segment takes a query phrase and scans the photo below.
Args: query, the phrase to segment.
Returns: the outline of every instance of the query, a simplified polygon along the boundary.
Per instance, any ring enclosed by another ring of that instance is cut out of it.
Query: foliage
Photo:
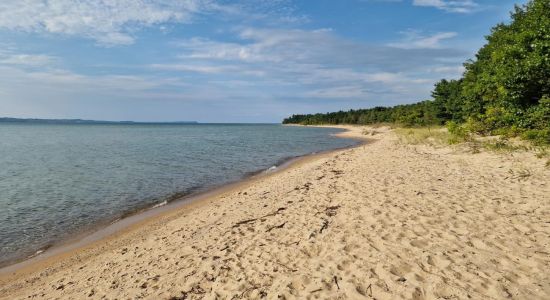
[[[437,110],[434,105],[434,101],[424,101],[419,103],[404,105],[400,105],[393,107],[377,107],[369,109],[351,110],[346,112],[342,111],[323,114],[299,115],[294,115],[284,120],[283,124],[301,124],[305,125],[328,124],[360,124],[362,125],[384,123],[395,123],[406,126],[423,126],[443,124],[443,120],[437,117]]]
[[[479,50],[474,59],[466,61],[463,78],[456,80],[442,80],[435,84],[432,94],[433,99],[413,104],[336,112],[332,113],[307,115],[295,115],[284,120],[283,123],[316,124],[372,124],[384,122],[396,123],[403,126],[422,126],[441,125],[449,122],[448,128],[459,138],[464,138],[468,132],[483,134],[494,134],[506,136],[521,136],[538,144],[550,144],[550,0],[532,0],[523,6],[516,6],[512,14],[510,24],[499,24],[493,28],[490,35],[486,37],[488,43]]]
[[[450,137],[448,141],[450,144],[454,144],[466,141],[471,139],[471,137],[469,131],[464,127],[453,121],[449,121],[446,125],[447,129],[451,136]]]
[[[462,107],[463,101],[463,97],[461,93],[462,89],[462,80],[452,80],[448,81],[443,78],[440,82],[436,83],[432,96],[434,100],[434,104],[437,110],[439,119],[446,120],[450,120],[456,122],[462,122],[466,119]]]

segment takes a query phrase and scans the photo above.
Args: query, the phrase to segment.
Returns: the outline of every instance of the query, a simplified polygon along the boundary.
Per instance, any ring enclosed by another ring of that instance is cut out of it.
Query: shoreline
[[[0,264],[0,286],[12,276],[18,277],[30,273],[27,269],[37,266],[42,268],[90,247],[96,247],[103,241],[116,238],[131,231],[136,230],[168,215],[178,213],[179,210],[198,209],[201,201],[207,201],[260,180],[266,177],[275,175],[298,164],[303,160],[310,160],[320,156],[361,146],[368,142],[369,138],[346,134],[351,129],[347,126],[309,126],[313,127],[322,127],[343,129],[334,135],[339,137],[358,140],[358,144],[324,151],[310,153],[298,156],[285,158],[277,161],[275,165],[276,169],[272,170],[271,168],[248,172],[239,179],[216,185],[195,188],[196,191],[173,199],[169,196],[162,202],[124,214],[115,220],[98,224],[82,231],[71,235],[66,238],[38,250],[35,254],[8,262]]]
[[[410,144],[403,142],[396,132],[387,128],[353,127],[342,134],[359,136],[374,141],[353,148],[308,156],[294,162],[286,169],[238,184],[220,193],[134,225],[129,229],[55,259],[0,280],[0,299],[54,298],[58,299],[101,298],[133,299],[373,299],[549,299],[550,292],[550,254],[546,248],[550,243],[550,170],[531,152],[500,153],[484,151],[474,154],[462,148],[442,145]]]

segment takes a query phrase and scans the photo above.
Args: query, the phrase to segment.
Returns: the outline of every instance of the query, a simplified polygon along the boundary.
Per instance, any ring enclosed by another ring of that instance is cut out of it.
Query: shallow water
[[[117,219],[131,212],[161,204],[190,193],[241,179],[251,172],[267,169],[287,158],[357,144],[355,140],[332,137],[339,129],[293,127],[260,124],[248,125],[235,124],[129,125],[73,125],[0,123],[0,264],[26,257],[56,242],[82,231]]]

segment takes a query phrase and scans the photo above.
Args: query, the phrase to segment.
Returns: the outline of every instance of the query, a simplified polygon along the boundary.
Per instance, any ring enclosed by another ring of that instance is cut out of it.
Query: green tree
[[[443,79],[434,85],[435,87],[432,93],[435,108],[437,111],[437,117],[444,120],[451,120],[457,122],[464,122],[464,102],[462,94],[462,80],[449,80]]]
[[[534,124],[527,122],[522,122],[533,106],[539,105],[544,96],[550,95],[550,0],[534,0],[523,6],[516,6],[514,11],[511,15],[512,22],[508,24],[500,24],[494,27],[491,33],[487,38],[487,44],[479,50],[475,60],[468,61],[465,65],[466,69],[462,92],[465,114],[483,121],[490,131],[504,127],[518,126],[528,128]]]

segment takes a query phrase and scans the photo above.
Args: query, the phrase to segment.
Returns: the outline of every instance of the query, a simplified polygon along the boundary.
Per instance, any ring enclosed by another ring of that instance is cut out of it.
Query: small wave
[[[152,208],[156,208],[161,207],[167,204],[169,202],[166,200],[153,206]]]
[[[29,255],[28,258],[32,258],[37,256],[43,253],[49,248],[51,247],[49,246],[47,246],[43,248],[38,250],[33,254]]]
[[[269,173],[270,172],[276,171],[277,170],[277,166],[273,166],[269,168],[265,171]]]

